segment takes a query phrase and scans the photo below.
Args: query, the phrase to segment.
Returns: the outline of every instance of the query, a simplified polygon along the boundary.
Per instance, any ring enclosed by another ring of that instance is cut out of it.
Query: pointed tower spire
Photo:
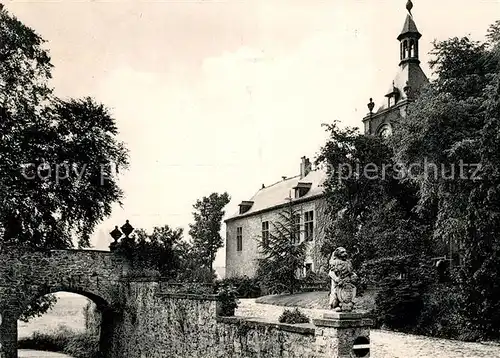
[[[413,62],[419,64],[418,45],[418,41],[422,35],[419,32],[416,25],[411,12],[413,5],[412,1],[408,0],[406,7],[409,13],[406,18],[403,28],[400,34],[397,39],[400,41],[400,65],[403,65],[409,62]]]

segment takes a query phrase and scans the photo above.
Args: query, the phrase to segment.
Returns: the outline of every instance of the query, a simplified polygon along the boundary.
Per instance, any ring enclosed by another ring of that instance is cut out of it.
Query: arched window
[[[408,57],[408,43],[406,39],[403,43],[403,59],[409,58]]]
[[[415,48],[415,44],[414,40],[410,40],[409,55],[410,58],[416,57]]]
[[[390,125],[391,124],[385,124],[381,127],[380,128],[378,132],[378,135],[383,138],[386,138],[392,134],[392,129]]]

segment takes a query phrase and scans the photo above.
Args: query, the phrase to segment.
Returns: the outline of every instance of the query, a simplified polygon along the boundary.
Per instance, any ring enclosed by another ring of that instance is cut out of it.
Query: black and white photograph
[[[500,0],[0,0],[0,358],[500,358]]]

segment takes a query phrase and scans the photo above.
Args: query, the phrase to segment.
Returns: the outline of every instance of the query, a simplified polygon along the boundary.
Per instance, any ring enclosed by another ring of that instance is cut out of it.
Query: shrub
[[[416,329],[415,333],[436,337],[466,340],[476,340],[481,337],[476,331],[467,325],[466,321],[461,312],[461,308],[463,304],[460,292],[458,286],[451,284],[445,285],[434,285],[423,295],[424,305]]]
[[[223,316],[233,316],[235,310],[238,306],[237,293],[233,286],[227,285],[223,285],[219,287],[217,293],[219,298],[218,305],[218,315]]]
[[[195,267],[192,267],[186,264],[182,272],[179,273],[176,278],[177,281],[189,282],[210,283],[214,282],[216,277],[215,272],[208,267],[192,265]]]
[[[375,282],[379,281],[380,289],[376,298],[375,320],[376,326],[385,326],[390,329],[399,330],[406,332],[414,332],[425,303],[423,295],[427,292],[430,286],[435,280],[433,268],[425,264],[423,260],[413,256],[400,257],[386,258],[373,263],[373,277],[375,277]]]
[[[85,323],[85,329],[88,334],[95,335],[99,335],[102,318],[101,313],[97,310],[97,306],[93,302],[89,300],[83,310],[84,319]]]
[[[293,309],[295,310],[291,310],[285,309],[279,318],[279,322],[282,323],[294,324],[301,323],[309,323],[309,318],[302,312],[297,308]]]
[[[260,282],[257,277],[251,278],[245,276],[243,277],[236,277],[226,278],[222,280],[216,282],[216,287],[220,287],[226,285],[233,286],[237,293],[238,298],[256,298],[262,296],[261,291]]]
[[[29,349],[45,351],[59,352],[64,353],[76,358],[99,358],[99,337],[85,332],[80,332],[74,331],[64,326],[59,326],[56,330],[46,333],[36,332],[35,331],[31,337],[20,339],[18,343],[19,349]]]
[[[181,283],[171,283],[167,284],[167,289],[166,287],[167,292],[174,293],[192,294],[203,295],[210,294],[214,294],[214,285],[212,284],[192,282],[185,282]]]
[[[301,279],[300,291],[304,292],[319,291],[326,291],[330,290],[330,284],[331,278],[326,273],[320,272],[315,272],[311,271],[306,274],[306,276]]]
[[[376,325],[379,326],[383,325],[390,329],[407,331],[407,329],[415,326],[417,322],[424,304],[422,297],[423,286],[419,283],[409,282],[405,280],[391,279],[384,283],[381,290],[376,297],[376,307],[375,311],[376,317]]]
[[[488,338],[485,332],[471,322],[466,316],[464,298],[459,285],[458,286],[455,279],[445,283],[438,283],[436,278],[427,268],[412,268],[418,273],[402,279],[392,278],[383,280],[382,288],[377,296],[375,313],[377,326],[383,325],[388,328],[404,332],[441,338],[456,339],[467,341],[476,341]]]

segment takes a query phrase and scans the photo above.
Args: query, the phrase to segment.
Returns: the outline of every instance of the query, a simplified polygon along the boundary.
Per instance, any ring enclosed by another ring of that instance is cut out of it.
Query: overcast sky
[[[94,242],[98,248],[105,248],[111,239],[107,233],[116,225],[121,225],[128,217],[133,226],[148,229],[166,224],[187,229],[195,199],[215,192],[227,191],[233,198],[226,211],[233,214],[241,200],[248,200],[263,184],[270,185],[285,176],[298,175],[300,157],[305,155],[313,159],[326,138],[322,125],[337,119],[346,125],[360,126],[370,96],[379,104],[396,73],[399,60],[399,45],[397,39],[406,17],[405,0],[358,0],[138,1],[4,1],[7,9],[45,38],[54,63],[53,85],[58,95],[72,97],[91,96],[109,106],[118,123],[121,138],[130,150],[131,168],[120,179],[126,196],[123,207],[116,207],[111,217],[97,230]],[[413,18],[423,36],[420,41],[422,68],[429,75],[427,63],[432,40],[467,35],[482,41],[488,26],[500,17],[499,0],[456,0],[452,1],[414,0]],[[219,255],[216,265],[224,265],[223,255]]]

